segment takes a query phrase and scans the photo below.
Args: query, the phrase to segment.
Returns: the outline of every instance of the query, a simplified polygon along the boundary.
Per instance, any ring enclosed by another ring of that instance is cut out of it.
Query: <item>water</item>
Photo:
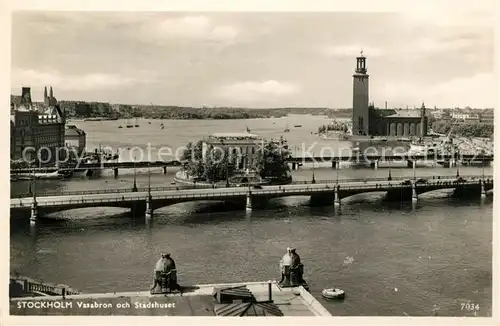
[[[479,197],[460,202],[447,197],[447,192],[437,191],[420,196],[416,209],[405,203],[384,204],[380,201],[381,193],[354,196],[343,202],[341,214],[336,213],[333,207],[310,207],[306,197],[296,197],[273,200],[267,210],[226,212],[224,205],[204,202],[179,204],[157,210],[152,223],[146,223],[143,217],[132,217],[126,210],[115,208],[101,208],[74,210],[51,215],[31,228],[26,220],[15,216],[11,217],[11,271],[50,282],[68,284],[85,292],[148,290],[152,281],[152,268],[161,252],[171,252],[177,263],[181,284],[252,281],[279,279],[278,263],[286,247],[295,246],[306,268],[305,277],[311,287],[311,292],[334,315],[359,316],[383,315],[388,316],[465,316],[490,316],[492,307],[492,200],[481,203]],[[167,143],[177,146],[215,131],[240,131],[236,126],[247,126],[259,135],[280,128],[270,119],[243,121],[165,121],[165,136],[153,136],[155,145]],[[77,124],[87,131],[91,145],[98,145],[97,139],[107,139],[112,146],[134,146],[146,141],[149,127],[161,122],[141,123],[141,128],[129,130],[109,128],[109,124],[120,123],[112,122],[84,122]],[[109,175],[98,179],[75,179],[68,181],[46,181],[37,183],[37,191],[72,190],[132,187],[133,174],[129,171],[116,179]],[[326,121],[315,116],[298,120],[304,126],[285,135],[292,142],[317,140],[310,132]],[[340,169],[338,178],[387,177],[388,169]],[[345,289],[347,296],[344,302],[330,302],[320,298],[322,288],[333,286]],[[417,176],[455,175],[456,169],[436,168],[421,168],[416,170]],[[169,184],[176,170],[170,168],[166,176],[158,170],[153,171],[152,184],[156,186]],[[313,170],[317,179],[336,179],[336,171],[325,168]],[[307,168],[294,173],[294,180],[307,180],[312,177],[313,169]],[[461,303],[476,303],[481,307],[477,313],[461,311]],[[12,183],[11,192],[27,192],[27,183]],[[392,176],[413,175],[410,169],[392,169]],[[147,186],[146,171],[138,171],[138,186]],[[482,174],[481,169],[460,167],[461,174]],[[130,132],[138,134],[128,140],[125,136]],[[485,173],[492,174],[492,168],[486,168]]]

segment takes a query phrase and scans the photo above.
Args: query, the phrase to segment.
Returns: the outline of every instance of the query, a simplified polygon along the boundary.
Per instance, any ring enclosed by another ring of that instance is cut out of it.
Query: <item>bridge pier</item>
[[[332,160],[331,165],[332,165],[332,169],[336,169],[338,164],[338,162],[334,160]]]
[[[340,208],[341,204],[339,192],[339,187],[337,187],[334,191],[334,207],[336,208]]]
[[[407,167],[409,168],[413,168],[415,163],[415,161],[413,160],[408,160],[407,163]]]
[[[246,211],[251,211],[252,209],[252,203],[251,192],[249,192],[246,197]]]
[[[375,161],[370,162],[370,167],[374,169],[378,169],[379,165],[379,161],[377,160]]]
[[[117,178],[119,174],[118,172],[118,168],[114,168],[113,170],[114,174],[114,177]]]
[[[32,225],[36,224],[36,221],[38,217],[38,206],[36,200],[32,202],[31,207],[30,224]]]
[[[453,159],[451,159],[448,161],[447,162],[447,167],[450,168],[456,167],[456,163],[457,164],[455,159],[451,158]]]
[[[412,199],[411,197],[412,203],[416,203],[418,200],[418,196],[416,190],[416,186],[414,182],[412,184]]]
[[[151,219],[153,217],[153,213],[152,200],[151,196],[148,196],[146,199],[146,204],[145,215],[146,219]]]
[[[292,171],[298,170],[297,169],[297,163],[293,162],[292,163],[292,168],[291,166]]]
[[[167,174],[167,166],[164,166],[163,169],[164,176],[165,175]]]

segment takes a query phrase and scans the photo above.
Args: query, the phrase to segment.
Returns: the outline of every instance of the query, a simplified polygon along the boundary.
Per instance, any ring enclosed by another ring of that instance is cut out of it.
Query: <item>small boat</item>
[[[161,122],[160,129],[164,129],[164,124],[162,123]]]
[[[294,125],[294,127],[298,128],[303,126],[299,124],[295,124],[297,125]]]
[[[134,126],[135,125],[131,124],[129,120],[127,120],[126,128],[133,128]]]
[[[120,125],[118,128],[122,128],[124,127]]]
[[[137,121],[137,119],[136,117],[134,127],[140,127],[140,126]]]
[[[328,299],[344,299],[345,297],[345,291],[337,288],[330,288],[328,289],[324,289],[322,292],[322,296]]]

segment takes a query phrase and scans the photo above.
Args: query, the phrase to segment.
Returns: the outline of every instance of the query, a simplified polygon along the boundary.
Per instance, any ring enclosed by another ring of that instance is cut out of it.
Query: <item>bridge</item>
[[[365,162],[370,163],[372,167],[376,168],[379,161],[407,161],[410,168],[415,160],[431,160],[442,163],[451,167],[458,161],[467,164],[471,162],[481,162],[487,165],[494,160],[494,156],[480,154],[476,155],[470,154],[466,154],[462,155],[457,153],[446,155],[438,155],[434,154],[424,155],[395,154],[389,155],[366,155],[359,153],[355,155],[333,156],[317,156],[289,157],[288,162],[292,164],[293,171],[300,164],[318,162],[331,162],[334,169],[338,162]],[[32,168],[25,168],[11,169],[11,174],[23,174],[35,172],[75,171],[82,171],[100,169],[113,169],[116,177],[119,169],[149,168],[162,167],[165,174],[168,166],[181,166],[182,162],[175,160],[170,161],[112,162],[107,162],[88,164],[82,164],[61,168],[54,167]]]
[[[345,182],[333,180],[327,180],[312,182],[308,184],[292,184],[284,186],[265,186],[259,189],[248,187],[203,188],[156,190],[150,189],[146,191],[128,192],[114,192],[94,194],[48,196],[36,197],[12,198],[10,204],[11,215],[19,215],[30,212],[30,222],[35,223],[37,218],[45,214],[78,208],[97,207],[121,207],[131,209],[134,215],[143,214],[148,218],[152,218],[154,210],[163,207],[185,202],[206,200],[219,201],[241,205],[245,204],[246,210],[251,210],[253,206],[263,204],[270,199],[291,196],[311,196],[311,203],[323,203],[333,202],[335,207],[339,207],[342,199],[358,194],[372,192],[386,192],[387,200],[409,200],[416,202],[419,194],[440,189],[454,189],[454,195],[471,197],[474,193],[486,198],[486,192],[493,189],[493,176],[482,178],[457,179],[453,178],[425,180],[420,182],[412,180],[398,181],[392,181],[369,180],[353,182]]]

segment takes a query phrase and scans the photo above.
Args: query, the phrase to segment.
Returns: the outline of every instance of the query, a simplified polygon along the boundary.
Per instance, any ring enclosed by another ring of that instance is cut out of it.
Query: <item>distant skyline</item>
[[[52,86],[57,100],[79,100],[118,103],[190,106],[277,107],[319,107],[348,108],[352,106],[352,76],[361,48],[367,59],[367,68],[370,75],[370,100],[382,108],[386,100],[389,107],[419,107],[423,100],[427,107],[494,107],[496,102],[496,82],[494,72],[494,11],[490,11],[491,4],[475,12],[445,11],[392,13],[190,13],[62,12],[15,12],[12,18],[12,94],[19,94],[22,86],[32,87],[32,100],[43,101],[43,86]]]

